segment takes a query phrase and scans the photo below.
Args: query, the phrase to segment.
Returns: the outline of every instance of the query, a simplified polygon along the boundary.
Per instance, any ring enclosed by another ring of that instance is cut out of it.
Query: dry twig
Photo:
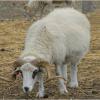
[[[12,82],[12,81],[4,77],[0,76],[0,79],[5,81],[8,82]]]
[[[65,81],[65,85],[67,83],[67,79],[66,81],[63,77],[59,76],[55,76],[55,77],[50,78],[45,81],[44,83],[47,83],[52,80],[57,79],[63,79]]]

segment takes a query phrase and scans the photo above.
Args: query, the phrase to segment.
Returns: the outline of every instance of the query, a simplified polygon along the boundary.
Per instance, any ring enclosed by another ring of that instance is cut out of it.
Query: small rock
[[[48,95],[46,94],[45,93],[44,98],[48,98]]]
[[[2,48],[1,47],[0,51],[6,51],[6,49]]]
[[[92,94],[98,94],[98,91],[94,90],[93,89]]]

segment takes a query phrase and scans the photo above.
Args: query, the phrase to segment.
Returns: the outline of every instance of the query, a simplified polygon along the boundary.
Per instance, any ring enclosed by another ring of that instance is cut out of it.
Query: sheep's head
[[[33,88],[35,83],[39,80],[38,75],[41,75],[39,73],[43,74],[42,73],[44,68],[46,68],[47,70],[48,76],[50,76],[50,74],[49,72],[51,72],[47,69],[50,68],[47,66],[51,66],[47,63],[49,62],[43,61],[41,59],[37,59],[28,61],[20,58],[19,60],[18,58],[18,60],[14,62],[14,66],[13,79],[16,79],[17,76],[21,76],[23,80],[23,90],[26,94],[26,92],[30,92]]]

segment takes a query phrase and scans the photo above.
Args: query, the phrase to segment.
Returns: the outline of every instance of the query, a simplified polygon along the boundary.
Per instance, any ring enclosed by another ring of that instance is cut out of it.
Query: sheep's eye
[[[34,79],[38,72],[38,70],[37,70],[33,71],[32,79],[33,78]]]

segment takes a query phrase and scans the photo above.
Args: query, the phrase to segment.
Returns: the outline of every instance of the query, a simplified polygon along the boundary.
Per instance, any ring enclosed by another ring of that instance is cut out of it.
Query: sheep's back
[[[72,8],[68,8],[64,9],[65,8],[61,9],[55,10],[53,12],[46,17],[45,22],[46,27],[50,34],[53,35],[55,41],[56,40],[58,43],[59,45],[59,42],[64,42],[61,44],[66,44],[64,45],[70,48],[70,49],[73,48],[73,50],[74,50],[81,47],[81,49],[84,45],[84,47],[88,47],[90,40],[90,27],[88,19],[86,18],[84,14],[81,14],[81,13],[77,11]]]

